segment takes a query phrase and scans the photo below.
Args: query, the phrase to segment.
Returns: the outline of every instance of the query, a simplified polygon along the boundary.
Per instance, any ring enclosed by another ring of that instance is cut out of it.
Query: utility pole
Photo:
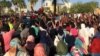
[[[56,12],[57,0],[53,0],[54,8],[54,14],[55,16]]]
[[[1,8],[0,13],[0,17],[1,15],[1,10],[2,10],[0,5],[0,10]]]

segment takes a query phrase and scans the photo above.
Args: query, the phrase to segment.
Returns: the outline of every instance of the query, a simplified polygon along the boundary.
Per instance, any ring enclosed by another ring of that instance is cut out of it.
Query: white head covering
[[[86,27],[84,23],[81,24],[81,29],[82,29]]]
[[[30,35],[29,35],[26,41],[26,42],[30,41],[28,42],[34,42],[35,38],[34,40],[34,36]]]

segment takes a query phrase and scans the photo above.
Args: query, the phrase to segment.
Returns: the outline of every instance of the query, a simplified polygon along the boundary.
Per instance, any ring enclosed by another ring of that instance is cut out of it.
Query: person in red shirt
[[[70,30],[70,34],[75,37],[77,37],[78,33],[78,29],[76,28],[74,22],[71,27],[72,27]]]
[[[100,25],[98,28],[98,32],[96,33],[94,38],[90,46],[90,51],[92,54],[92,56],[100,56]]]

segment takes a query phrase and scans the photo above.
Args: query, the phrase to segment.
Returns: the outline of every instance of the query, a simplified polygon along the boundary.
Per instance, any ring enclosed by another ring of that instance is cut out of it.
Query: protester
[[[98,28],[98,31],[94,37],[94,39],[93,39],[91,44],[90,47],[90,52],[92,55],[93,56],[100,56],[100,25]]]
[[[33,53],[34,51],[33,52],[35,44],[35,39],[33,35],[29,35],[26,40],[26,42],[25,46],[30,56],[33,56]]]
[[[86,28],[85,24],[81,24],[81,29],[79,31],[79,35],[83,38],[85,42],[84,45],[86,47],[84,47],[87,52],[88,52],[89,39],[89,34]]]
[[[47,56],[45,49],[45,48],[42,43],[39,43],[35,46],[34,51],[34,56]]]
[[[4,41],[2,35],[0,33],[0,56],[3,56],[5,52],[4,49]]]
[[[74,22],[72,25],[72,27],[70,31],[70,35],[75,36],[73,37],[77,37],[78,33],[77,27],[76,29]]]
[[[15,30],[13,28],[11,31],[8,25],[9,24],[4,24],[2,29],[1,33],[3,37],[4,41],[5,52],[9,50],[8,49],[10,48],[10,42],[13,34]]]
[[[14,38],[16,39],[12,39],[10,43],[10,49],[6,52],[4,56],[16,56],[17,46],[18,48],[20,44],[20,40],[19,42],[18,38]]]

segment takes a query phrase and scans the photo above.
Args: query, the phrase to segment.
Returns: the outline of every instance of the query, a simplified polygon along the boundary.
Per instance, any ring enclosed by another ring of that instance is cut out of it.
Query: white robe
[[[89,32],[85,26],[85,24],[83,25],[81,25],[81,29],[79,31],[79,35],[84,38],[85,43],[88,47],[89,43]]]

